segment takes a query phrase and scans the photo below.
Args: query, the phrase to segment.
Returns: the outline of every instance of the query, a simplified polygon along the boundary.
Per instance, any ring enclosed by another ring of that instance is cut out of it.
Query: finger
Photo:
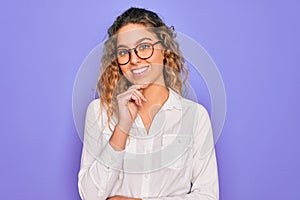
[[[128,101],[132,101],[132,99],[139,102],[140,104],[141,102],[141,98],[142,98],[140,94],[142,94],[138,92],[137,89],[133,88],[128,89],[125,93],[127,94],[123,94],[127,96]],[[137,98],[134,98],[135,97]]]
[[[129,88],[128,90],[121,94],[121,97],[124,97],[122,98],[128,102],[129,100],[130,102],[133,94],[134,94],[135,90],[134,88]]]
[[[142,106],[142,100],[138,94],[137,95],[136,90],[133,94],[136,98],[137,96],[137,101],[139,106]]]
[[[128,88],[128,90],[121,94],[120,95],[119,97],[124,100],[125,100],[127,104],[129,100],[130,101],[131,101],[132,95],[132,93],[136,93],[136,97],[137,95],[140,100],[141,98],[140,102],[141,104],[141,100],[146,101],[148,100],[144,97],[144,95],[138,90],[142,90],[143,92],[143,88],[147,87],[148,85],[149,84],[144,84],[142,85],[132,85],[132,86]]]
[[[143,89],[143,88],[147,86],[149,84],[146,84],[142,85],[134,85],[129,88],[128,91],[130,91],[130,92],[134,90],[141,99],[146,102],[147,100],[143,94],[142,95]]]
[[[147,102],[147,100],[142,93],[138,90],[135,91],[135,92],[143,101]]]
[[[140,105],[141,100],[140,99],[137,95],[133,92],[131,96],[131,99],[134,100],[134,101],[136,105]]]

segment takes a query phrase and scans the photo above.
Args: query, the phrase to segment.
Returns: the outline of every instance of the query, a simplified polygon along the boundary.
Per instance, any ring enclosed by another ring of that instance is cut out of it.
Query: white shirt
[[[209,115],[205,108],[201,105],[180,96],[176,92],[169,88],[169,97],[162,107],[155,116],[153,120],[148,135],[139,114],[131,128],[129,137],[124,151],[117,151],[112,148],[108,141],[112,133],[106,124],[107,120],[106,110],[102,110],[100,116],[100,99],[95,99],[89,104],[86,114],[81,166],[78,177],[78,185],[81,198],[87,200],[103,200],[116,195],[153,200],[215,200],[219,199],[219,191],[217,165],[214,147],[212,130]],[[114,117],[110,122],[112,131],[117,122]]]

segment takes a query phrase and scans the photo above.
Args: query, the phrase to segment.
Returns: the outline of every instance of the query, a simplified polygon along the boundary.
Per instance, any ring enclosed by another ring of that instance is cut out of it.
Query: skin
[[[119,107],[119,121],[114,130],[109,142],[114,149],[120,151],[124,150],[126,145],[126,139],[127,141],[129,131],[132,126],[137,114],[139,114],[144,124],[146,131],[148,132],[154,117],[164,103],[168,99],[169,92],[165,85],[163,74],[163,48],[161,44],[157,44],[151,57],[146,60],[138,58],[135,53],[131,50],[131,60],[125,65],[121,65],[121,69],[124,75],[133,85],[126,91],[118,95],[117,99]],[[143,42],[155,43],[158,39],[155,35],[147,30],[143,24],[132,24],[130,23],[119,29],[118,33],[117,46],[120,47],[130,49],[136,47],[137,44]],[[146,72],[141,75],[137,76],[132,72],[132,70],[146,66],[148,67]],[[137,198],[132,198],[121,196],[115,196],[107,199],[112,200],[140,200]]]
[[[131,55],[131,60],[125,65],[120,65],[122,71],[126,78],[133,84],[155,83],[160,85],[165,86],[162,70],[163,70],[163,48],[160,43],[154,46],[155,49],[152,56],[146,60],[140,59],[132,50]],[[117,48],[127,48],[127,49],[135,47],[138,44],[144,42],[154,43],[158,41],[157,37],[153,33],[149,32],[147,28],[143,25],[139,24],[128,24],[118,30]],[[148,73],[142,76],[134,76],[130,70],[142,67],[144,66],[149,66],[150,68],[148,71]]]

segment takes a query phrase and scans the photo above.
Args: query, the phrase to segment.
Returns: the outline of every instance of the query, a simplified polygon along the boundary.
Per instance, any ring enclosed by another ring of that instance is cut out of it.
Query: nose
[[[132,50],[131,53],[131,57],[130,61],[132,64],[136,64],[140,62],[140,59],[137,55],[135,50]]]

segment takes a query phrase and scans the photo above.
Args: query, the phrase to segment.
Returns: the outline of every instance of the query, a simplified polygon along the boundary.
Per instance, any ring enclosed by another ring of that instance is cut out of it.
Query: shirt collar
[[[168,86],[169,94],[167,101],[164,104],[162,108],[165,110],[168,109],[172,109],[174,108],[180,110],[182,109],[182,101],[181,103],[182,96],[179,95],[179,94],[169,87]]]

